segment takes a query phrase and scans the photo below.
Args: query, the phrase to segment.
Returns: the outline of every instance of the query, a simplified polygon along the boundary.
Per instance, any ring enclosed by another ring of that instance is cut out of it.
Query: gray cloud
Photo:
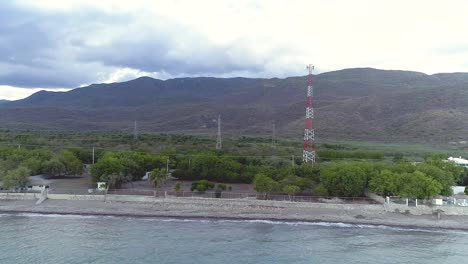
[[[214,45],[197,36],[191,36],[189,32],[178,30],[179,34],[183,35],[180,40],[176,34],[169,34],[151,31],[146,31],[143,36],[139,36],[138,33],[126,35],[114,42],[96,48],[88,47],[84,48],[79,57],[85,61],[98,61],[110,66],[125,67],[138,69],[149,72],[155,72],[164,71],[172,75],[176,75],[183,73],[191,75],[212,73],[217,74],[246,70],[250,72],[258,72],[263,69],[262,65],[250,64],[243,63],[243,58],[248,55],[233,47],[222,47]],[[182,47],[177,47],[178,40],[184,42]]]
[[[73,87],[96,80],[96,73],[110,71],[97,63],[81,63],[76,60],[74,47],[70,45],[70,38],[75,35],[74,31],[78,31],[81,27],[76,17],[69,17],[21,8],[12,4],[6,4],[2,3],[0,21],[0,85],[7,85],[19,87],[46,87],[50,88],[57,87]],[[89,19],[91,15],[87,14],[84,18]]]
[[[444,5],[438,2],[425,3],[425,12],[418,12],[421,4],[398,0],[377,4],[371,0],[362,0],[339,4],[340,8],[334,2],[305,0],[277,1],[212,1],[208,2],[184,0],[172,1],[154,0],[121,1],[103,0],[95,1],[18,0],[0,2],[0,86],[35,88],[71,88],[86,84],[99,82],[120,81],[143,75],[165,78],[185,76],[209,76],[282,77],[305,74],[304,64],[314,63],[319,71],[350,67],[377,67],[385,69],[401,69],[421,71],[432,73],[443,71],[463,71],[467,69],[465,59],[468,37],[462,34],[467,20],[465,13],[468,4],[461,2],[456,5]],[[451,14],[441,19],[433,20],[441,14]],[[397,12],[400,19],[392,19]],[[310,10],[316,10],[311,18]]]
[[[231,73],[242,72],[252,75],[264,71],[263,60],[245,59],[254,56],[242,48],[242,43],[226,45],[216,45],[203,36],[175,22],[163,17],[155,19],[160,22],[155,26],[142,23],[133,14],[119,13],[109,13],[89,8],[72,12],[57,12],[30,9],[13,4],[2,4],[0,12],[5,15],[0,16],[0,85],[37,88],[74,87],[89,83],[103,81],[119,68],[130,68],[147,73],[163,72],[164,76],[199,75],[227,75]]]

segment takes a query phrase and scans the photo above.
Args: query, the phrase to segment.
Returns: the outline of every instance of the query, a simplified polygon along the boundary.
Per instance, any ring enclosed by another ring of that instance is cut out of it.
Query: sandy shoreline
[[[342,223],[360,225],[380,225],[409,228],[450,229],[468,230],[468,216],[443,216],[439,219],[433,215],[413,215],[385,212],[382,205],[368,206],[344,206],[336,208],[325,208],[321,205],[290,203],[261,203],[263,204],[213,199],[200,201],[187,199],[161,199],[151,203],[129,202],[115,202],[68,200],[48,200],[37,206],[34,200],[0,200],[0,213],[16,214],[21,213],[55,214],[66,215],[86,215],[140,217],[164,217],[190,219],[217,219],[240,220],[262,220],[296,222],[315,222]]]

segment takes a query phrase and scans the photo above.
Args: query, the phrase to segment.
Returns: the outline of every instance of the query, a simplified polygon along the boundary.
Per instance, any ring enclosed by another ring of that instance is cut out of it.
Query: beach
[[[468,216],[452,215],[441,215],[439,220],[437,215],[414,215],[406,213],[398,213],[385,211],[384,205],[330,204],[300,203],[296,202],[278,201],[218,199],[182,198],[159,198],[145,199],[145,201],[127,201],[120,196],[119,199],[95,200],[79,200],[49,199],[36,206],[36,200],[29,200],[4,199],[0,200],[0,213],[74,214],[79,215],[96,215],[146,217],[197,218],[210,218],[260,220],[296,221],[305,222],[323,222],[374,225],[427,228],[461,229],[468,230]]]

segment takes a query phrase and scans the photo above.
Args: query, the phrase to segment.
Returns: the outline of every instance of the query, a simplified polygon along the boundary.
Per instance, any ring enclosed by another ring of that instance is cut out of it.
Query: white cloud
[[[146,76],[159,79],[167,79],[168,75],[164,73],[152,72],[146,72],[135,69],[129,68],[120,68],[110,74],[107,79],[102,81],[104,83],[110,83],[126,81],[138,78],[139,77]]]
[[[2,85],[0,85],[0,99],[11,100],[16,100],[24,98],[42,90],[60,92],[68,91],[71,89],[59,88],[50,89],[44,88],[20,88]]]

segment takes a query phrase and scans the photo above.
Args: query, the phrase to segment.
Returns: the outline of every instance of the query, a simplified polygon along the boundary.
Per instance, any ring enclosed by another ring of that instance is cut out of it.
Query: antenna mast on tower
[[[304,138],[303,161],[311,164],[315,163],[316,156],[315,147],[315,142],[314,119],[313,96],[313,78],[312,73],[315,67],[309,64],[307,65],[308,75],[307,82],[308,80],[307,91],[307,99],[306,112],[305,123]]]
[[[221,150],[222,149],[222,145],[221,130],[221,115],[218,115],[218,128],[217,137],[216,148],[217,150]]]

